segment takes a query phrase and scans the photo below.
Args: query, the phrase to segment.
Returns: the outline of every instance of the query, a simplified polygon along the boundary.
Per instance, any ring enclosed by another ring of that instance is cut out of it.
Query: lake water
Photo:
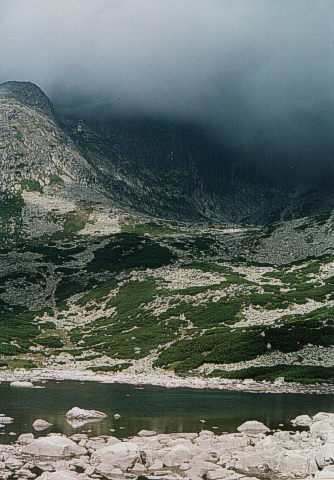
[[[44,435],[50,432],[60,432],[68,435],[85,432],[92,436],[104,434],[121,438],[133,435],[142,429],[154,430],[160,433],[183,432],[197,432],[203,429],[212,429],[217,434],[236,431],[236,427],[247,420],[253,419],[261,421],[271,428],[292,429],[289,421],[299,414],[307,414],[312,415],[320,411],[334,412],[334,395],[272,394],[199,390],[184,388],[171,389],[149,386],[139,387],[121,384],[105,384],[94,382],[60,381],[48,381],[43,389],[17,388],[11,387],[5,382],[0,384],[0,412],[15,419],[14,423],[0,429],[0,443],[7,443],[14,440],[21,433],[35,432],[31,425],[38,417],[51,422],[54,426],[36,435]],[[74,428],[65,420],[65,413],[74,406],[102,411],[109,415],[103,421]],[[112,416],[117,412],[122,417],[117,420]],[[8,432],[15,432],[16,436],[10,436]]]

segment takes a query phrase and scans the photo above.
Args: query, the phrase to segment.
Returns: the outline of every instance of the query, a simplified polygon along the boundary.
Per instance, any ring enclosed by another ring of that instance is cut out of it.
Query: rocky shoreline
[[[301,431],[271,431],[263,424],[255,420],[248,421],[239,426],[236,433],[216,435],[211,430],[203,430],[198,433],[184,433],[158,434],[154,431],[142,430],[132,437],[122,440],[112,436],[103,435],[89,438],[85,433],[75,434],[69,437],[54,432],[36,439],[32,433],[21,434],[17,441],[10,445],[0,445],[0,479],[77,480],[104,479],[111,480],[226,480],[289,479],[334,479],[334,414],[320,412],[312,418],[306,415],[298,416],[293,422],[308,429]],[[102,412],[87,411],[74,407],[69,413],[84,416],[103,414]]]
[[[334,385],[328,384],[302,384],[289,382],[285,382],[283,377],[276,378],[275,382],[263,381],[259,382],[252,379],[237,380],[218,378],[210,378],[190,376],[184,377],[177,376],[173,373],[158,369],[154,371],[146,373],[128,373],[124,372],[112,373],[96,373],[91,371],[75,369],[69,370],[64,370],[48,368],[49,369],[35,369],[31,370],[17,369],[13,371],[7,370],[0,370],[0,382],[8,381],[10,382],[23,381],[38,382],[48,380],[76,380],[81,382],[88,381],[92,381],[106,383],[117,383],[137,385],[146,385],[159,386],[167,388],[181,388],[211,389],[266,393],[290,393],[313,394],[334,394]]]

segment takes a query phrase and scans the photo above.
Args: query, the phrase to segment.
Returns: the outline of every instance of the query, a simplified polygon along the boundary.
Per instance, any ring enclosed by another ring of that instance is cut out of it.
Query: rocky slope
[[[157,367],[174,370],[181,374],[189,372],[227,377],[272,379],[283,374],[286,378],[312,381],[328,381],[334,378],[334,340],[333,311],[334,243],[333,212],[260,226],[169,220],[139,212],[151,204],[153,211],[166,212],[173,202],[181,204],[179,216],[202,202],[204,197],[192,204],[194,192],[186,197],[176,184],[166,194],[153,184],[157,177],[148,167],[135,169],[133,164],[108,154],[114,147],[91,130],[77,136],[68,124],[60,126],[49,101],[35,85],[11,83],[0,85],[0,165],[1,169],[0,232],[0,352],[3,366],[57,365],[65,369],[71,366],[106,371],[148,372]],[[197,216],[213,216],[210,208]]]

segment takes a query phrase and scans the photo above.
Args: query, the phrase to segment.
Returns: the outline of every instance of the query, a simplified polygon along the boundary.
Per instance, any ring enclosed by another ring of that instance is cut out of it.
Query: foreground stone
[[[211,430],[203,430],[199,433],[183,433],[159,434],[153,431],[141,430],[136,436],[122,441],[114,437],[103,435],[91,438],[85,433],[78,433],[69,438],[63,435],[51,434],[35,440],[32,434],[22,434],[14,445],[1,445],[0,450],[0,479],[5,479],[78,480],[100,479],[117,480],[253,480],[257,478],[321,480],[334,479],[334,414],[321,412],[312,418],[309,431],[294,432],[288,431],[271,431],[262,423],[254,420],[246,422],[238,427],[238,433],[215,435]],[[304,415],[295,418],[295,422],[310,422]]]
[[[86,449],[79,446],[73,441],[64,436],[56,435],[50,435],[50,436],[39,438],[30,443],[26,446],[22,448],[22,452],[28,454],[36,456],[59,457],[66,457],[76,455],[81,455],[86,453]]]

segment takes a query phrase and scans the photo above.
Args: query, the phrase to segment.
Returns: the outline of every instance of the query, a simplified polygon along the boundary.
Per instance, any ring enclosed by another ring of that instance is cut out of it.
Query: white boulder
[[[18,438],[18,442],[22,444],[29,444],[34,441],[34,435],[31,433],[27,433],[25,434],[21,434]]]
[[[66,437],[58,435],[51,435],[46,437],[42,437],[35,440],[28,445],[22,448],[22,453],[25,453],[36,456],[61,457],[67,457],[75,455],[81,455],[86,453],[86,449],[77,445],[74,441],[71,440]]]
[[[9,424],[14,422],[14,418],[6,416],[2,416],[1,418],[0,416],[0,420],[1,424]]]
[[[157,433],[155,431],[151,431],[143,429],[144,430],[139,431],[137,435],[141,437],[146,437],[155,436]]]
[[[32,383],[29,381],[14,381],[10,383],[11,388],[12,387],[19,387],[30,388],[34,387],[33,383]]]
[[[247,421],[245,422],[237,428],[238,431],[244,433],[263,433],[269,431],[269,428],[264,425],[263,423],[253,420],[254,421]]]
[[[168,452],[168,453],[161,458],[161,459],[165,466],[171,467],[172,466],[178,466],[182,464],[184,462],[190,462],[190,461],[192,457],[190,449],[184,445],[180,444],[179,444],[175,446]]]
[[[334,478],[334,471],[327,470],[326,467],[321,471],[318,471],[315,475],[314,480],[333,480]]]
[[[102,463],[111,467],[117,467],[122,470],[126,470],[132,467],[135,463],[140,462],[140,452],[138,447],[135,443],[131,442],[120,442],[97,450],[92,456],[92,458],[94,461]],[[106,468],[104,465],[104,469]]]
[[[66,418],[71,420],[72,419],[84,420],[93,419],[102,419],[107,417],[108,416],[104,413],[99,411],[93,410],[88,410],[82,409],[78,407],[74,407],[66,413]]]
[[[291,423],[296,425],[299,426],[309,426],[312,424],[312,420],[310,416],[308,415],[300,415],[295,418],[296,419],[291,420]]]
[[[310,432],[316,436],[324,440],[325,440],[329,437],[328,436],[333,434],[334,432],[334,424],[329,421],[331,420],[327,419],[322,419],[324,420],[317,421],[313,423],[310,427]]]
[[[76,473],[68,470],[60,470],[62,471],[50,472],[43,472],[41,476],[37,477],[37,479],[35,480],[79,480],[80,476]]]
[[[295,452],[286,452],[281,454],[280,459],[278,465],[278,473],[282,475],[289,475],[293,472],[297,476],[301,476],[313,474],[319,470],[314,459],[302,454],[301,452]]]
[[[53,424],[46,421],[42,419],[38,419],[34,421],[32,425],[35,430],[37,431],[41,431],[48,428],[53,425]]]

